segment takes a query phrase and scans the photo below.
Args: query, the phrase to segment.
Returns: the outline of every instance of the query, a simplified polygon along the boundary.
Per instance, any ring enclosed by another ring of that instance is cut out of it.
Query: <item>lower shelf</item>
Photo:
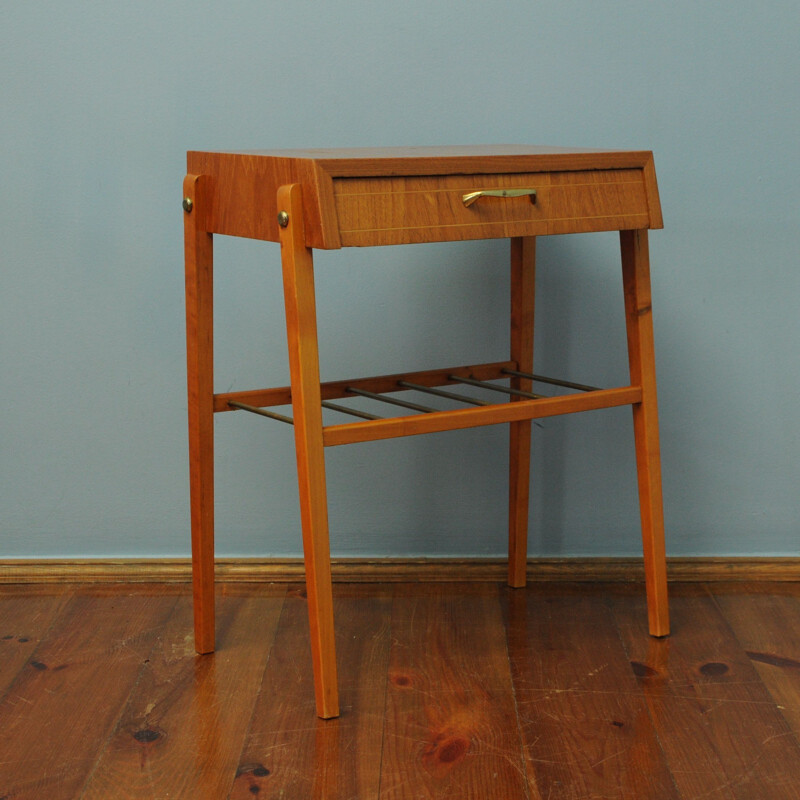
[[[641,386],[631,386],[603,389],[518,372],[516,362],[509,361],[420,372],[387,375],[324,383],[319,387],[322,406],[362,418],[361,421],[323,427],[323,444],[330,446],[520,421],[638,403],[642,400]],[[264,410],[270,406],[282,406],[291,404],[291,386],[278,388],[214,395],[214,410],[218,412],[242,409],[291,424],[291,417]],[[386,418],[330,403],[330,400],[358,396],[366,397],[423,413]],[[471,405],[467,407],[440,411],[388,395],[415,389],[434,393]],[[472,397],[462,396],[433,388],[466,384],[508,394],[509,402],[491,403]],[[548,397],[529,392],[531,379],[575,390],[579,393]],[[512,385],[506,388],[488,382],[510,378]]]
[[[584,394],[512,401],[483,407],[432,412],[425,414],[329,426],[323,427],[323,442],[325,446],[331,446],[391,438],[519,421],[639,403],[642,398],[642,389],[636,385],[617,388],[591,391]]]

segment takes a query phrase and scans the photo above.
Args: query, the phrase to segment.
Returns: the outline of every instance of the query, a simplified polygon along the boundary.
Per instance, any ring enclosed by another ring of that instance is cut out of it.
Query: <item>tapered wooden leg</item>
[[[623,277],[631,384],[642,386],[642,402],[633,406],[633,415],[647,595],[649,630],[653,636],[665,636],[669,634],[669,624],[659,437],[657,415],[656,383],[647,230],[620,232]]]
[[[305,246],[300,185],[283,186],[278,192],[278,209],[288,213],[288,222],[280,234],[292,394],[300,503],[317,714],[324,719],[339,715],[329,544],[316,317],[312,251]]]
[[[214,547],[213,335],[212,318],[213,294],[213,252],[212,237],[204,224],[209,198],[208,177],[187,175],[184,182],[184,210],[188,405],[193,587],[195,646],[198,653],[212,652],[215,646]]]
[[[508,584],[513,587],[523,587],[526,582],[531,440],[532,420],[510,423],[509,566]],[[533,372],[533,339],[535,280],[535,237],[518,237],[511,239],[511,347],[510,358],[517,363],[519,371]],[[511,382],[512,387],[531,392],[531,380],[514,377]]]

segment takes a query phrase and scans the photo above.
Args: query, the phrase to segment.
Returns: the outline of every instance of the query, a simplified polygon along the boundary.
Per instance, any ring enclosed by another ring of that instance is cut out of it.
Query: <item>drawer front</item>
[[[342,246],[364,246],[522,236],[649,227],[649,216],[643,173],[639,168],[574,172],[399,177],[383,178],[334,178],[334,197]],[[505,190],[536,190],[535,202],[527,195],[509,197],[483,196],[465,206],[464,194]]]

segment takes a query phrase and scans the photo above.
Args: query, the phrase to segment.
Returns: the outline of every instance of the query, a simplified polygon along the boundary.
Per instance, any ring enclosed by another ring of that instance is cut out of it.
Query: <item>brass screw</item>
[[[287,227],[289,223],[289,214],[285,211],[280,211],[278,214],[277,219],[279,226],[283,228]]]
[[[193,200],[189,197],[185,197],[183,200],[182,205],[185,212],[191,213],[193,206]]]

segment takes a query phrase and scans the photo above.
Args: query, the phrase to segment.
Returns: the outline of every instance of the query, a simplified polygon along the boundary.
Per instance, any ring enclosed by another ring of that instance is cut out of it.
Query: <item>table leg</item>
[[[195,647],[198,653],[213,652],[215,644],[214,550],[214,455],[213,388],[213,238],[204,225],[209,199],[208,177],[187,175],[184,182],[184,210],[188,406],[194,624],[195,630]]]
[[[669,634],[669,626],[662,490],[658,424],[648,245],[647,230],[620,231],[621,250],[631,384],[642,387],[642,402],[633,405],[633,415],[647,595],[649,629],[652,636],[665,636]]]
[[[510,423],[509,522],[509,553],[508,584],[513,587],[524,587],[526,582],[528,521],[529,515],[530,463],[532,421],[526,420]],[[533,340],[535,281],[535,237],[517,237],[511,239],[511,347],[510,358],[517,363],[517,370],[531,373],[533,368]],[[515,377],[511,379],[511,387],[531,392],[531,380]]]
[[[317,714],[324,719],[339,715],[334,632],[322,418],[312,250],[305,246],[301,187],[295,184],[281,187],[278,192],[278,209],[288,213],[288,223],[280,231],[283,276],[300,503]]]

